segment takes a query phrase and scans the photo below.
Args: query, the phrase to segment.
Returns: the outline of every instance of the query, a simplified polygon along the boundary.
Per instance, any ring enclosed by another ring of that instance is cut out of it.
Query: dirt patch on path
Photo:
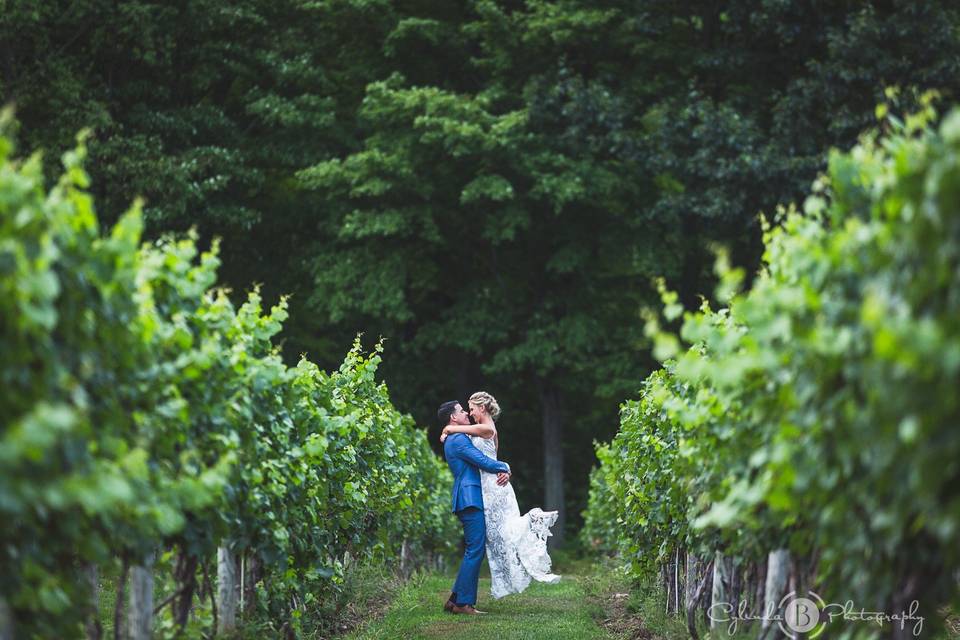
[[[654,640],[655,636],[644,624],[640,616],[630,612],[627,607],[630,597],[629,591],[615,591],[606,593],[593,594],[591,598],[603,615],[596,618],[596,623],[617,639],[628,640]]]

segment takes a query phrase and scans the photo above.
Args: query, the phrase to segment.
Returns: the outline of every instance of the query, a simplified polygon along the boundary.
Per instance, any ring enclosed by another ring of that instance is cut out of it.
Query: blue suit
[[[464,530],[465,552],[453,589],[454,601],[459,606],[476,604],[479,572],[485,552],[486,535],[479,469],[492,473],[509,472],[510,468],[506,463],[489,458],[476,448],[465,434],[455,433],[446,438],[444,445],[444,454],[454,478],[452,497],[452,509],[461,521]]]

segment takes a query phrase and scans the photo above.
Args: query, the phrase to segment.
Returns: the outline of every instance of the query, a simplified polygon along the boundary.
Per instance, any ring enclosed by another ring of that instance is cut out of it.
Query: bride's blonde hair
[[[500,406],[492,395],[484,391],[478,391],[470,396],[468,403],[482,406],[495,422],[497,420],[501,412]]]

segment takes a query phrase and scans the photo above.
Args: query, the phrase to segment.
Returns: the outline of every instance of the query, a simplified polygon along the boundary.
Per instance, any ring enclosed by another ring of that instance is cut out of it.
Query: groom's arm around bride
[[[449,460],[451,455],[465,459],[468,463],[481,470],[498,474],[498,484],[503,485],[508,481],[512,471],[507,463],[493,459],[487,456],[474,446],[467,434],[452,434],[444,444],[445,457]]]

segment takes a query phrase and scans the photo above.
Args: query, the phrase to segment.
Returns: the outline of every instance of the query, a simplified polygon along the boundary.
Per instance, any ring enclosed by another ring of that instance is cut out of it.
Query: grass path
[[[557,567],[564,577],[558,585],[534,583],[526,591],[496,601],[489,596],[490,578],[481,576],[478,607],[489,614],[482,616],[455,615],[442,611],[442,604],[449,595],[453,577],[429,574],[416,577],[399,592],[383,619],[372,622],[365,628],[349,636],[349,640],[379,640],[451,638],[466,640],[610,640],[618,638],[599,627],[595,619],[603,616],[603,609],[592,595],[590,568],[586,565],[570,565]]]

